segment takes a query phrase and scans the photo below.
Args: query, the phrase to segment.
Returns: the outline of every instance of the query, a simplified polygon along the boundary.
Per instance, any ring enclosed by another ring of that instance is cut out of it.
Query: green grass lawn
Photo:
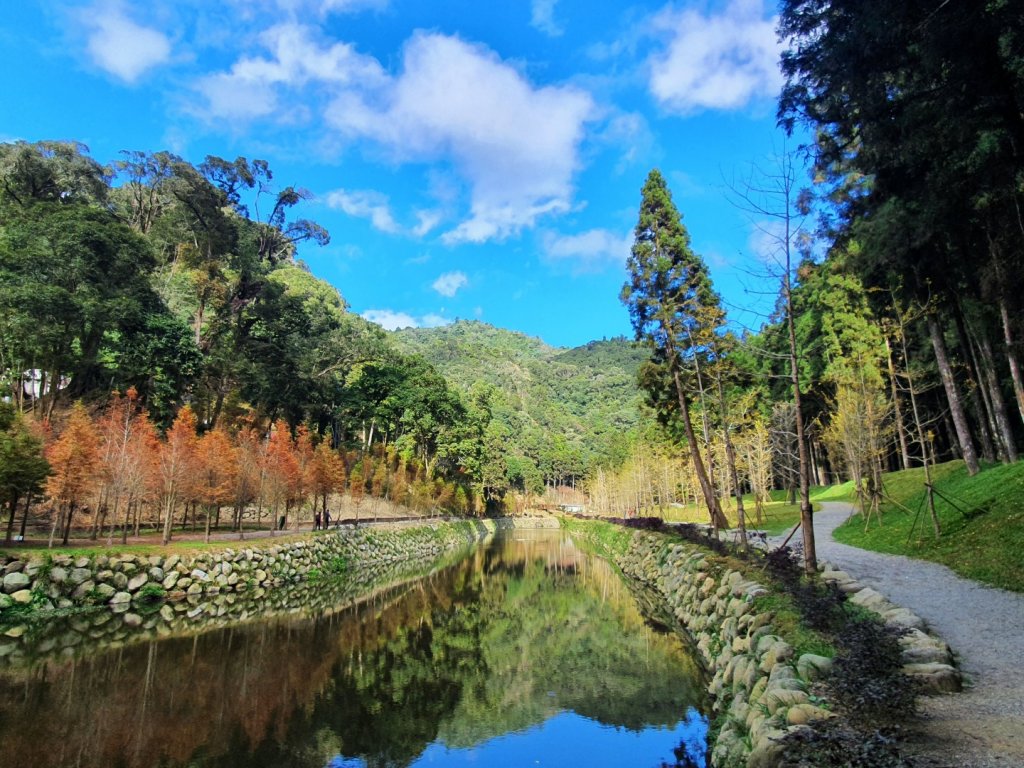
[[[743,496],[748,529],[765,530],[771,536],[789,531],[799,520],[799,505],[787,503],[785,491],[773,491],[771,501],[764,504],[762,522],[758,524],[752,495]],[[703,505],[696,507],[690,504],[685,506],[667,508],[662,510],[662,515],[665,520],[671,522],[698,523],[709,523],[708,515]],[[723,507],[723,511],[732,526],[738,525],[738,518],[734,499],[730,499],[728,503]]]
[[[962,462],[956,461],[937,466],[932,470],[935,489],[949,499],[936,496],[935,502],[942,535],[935,537],[927,510],[922,504],[925,492],[923,468],[917,468],[885,475],[884,490],[889,497],[883,505],[881,526],[873,516],[867,531],[860,513],[834,532],[838,541],[874,551],[907,555],[944,564],[962,576],[1009,590],[1024,592],[1024,461],[1011,465],[988,465],[975,477],[969,477]]]

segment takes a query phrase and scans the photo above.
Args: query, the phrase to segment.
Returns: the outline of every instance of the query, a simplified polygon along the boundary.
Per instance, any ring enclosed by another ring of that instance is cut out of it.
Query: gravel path
[[[966,681],[963,693],[922,698],[919,705],[923,716],[920,731],[909,741],[908,748],[930,759],[934,765],[952,768],[1018,768],[1024,765],[1024,595],[987,587],[957,576],[945,566],[906,557],[871,552],[835,542],[831,534],[851,513],[851,504],[834,502],[822,503],[822,511],[815,514],[815,536],[818,559],[829,560],[864,584],[918,615],[953,648]]]

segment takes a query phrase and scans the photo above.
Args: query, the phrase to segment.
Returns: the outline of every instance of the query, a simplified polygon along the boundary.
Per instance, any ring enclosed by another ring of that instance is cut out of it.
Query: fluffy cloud
[[[765,19],[762,0],[732,0],[720,15],[704,15],[696,10],[677,10],[670,6],[653,19],[654,32],[667,39],[667,47],[649,58],[649,88],[662,106],[675,112],[686,113],[702,109],[740,109],[752,100],[776,96],[783,82],[779,67],[780,45],[776,37],[777,17]]]
[[[418,319],[407,313],[386,309],[371,309],[364,311],[361,315],[364,319],[377,324],[388,330],[396,330],[402,328],[435,327],[450,324],[450,320],[438,314],[429,313]]]
[[[326,114],[329,122],[351,139],[367,139],[383,148],[398,162],[450,161],[469,189],[470,217],[442,237],[447,243],[476,242],[504,238],[534,224],[541,215],[568,211],[572,204],[572,177],[579,164],[578,156],[586,122],[594,117],[595,105],[589,94],[572,86],[534,88],[519,72],[485,48],[442,34],[416,33],[405,46],[402,72],[373,93],[350,90],[340,94]]]
[[[535,28],[547,35],[553,37],[561,36],[564,31],[557,23],[554,18],[554,10],[557,0],[532,0],[531,5],[531,25]]]
[[[295,23],[283,23],[268,29],[259,38],[269,56],[244,56],[238,59],[227,72],[214,73],[199,80],[196,87],[206,101],[202,113],[212,118],[251,119],[278,114],[283,119],[286,115],[278,111],[279,95],[285,92],[297,92],[311,85],[338,88],[379,85],[385,81],[385,74],[376,59],[357,53],[352,45],[345,43],[321,44],[309,27]]]
[[[146,71],[169,60],[171,53],[170,41],[164,34],[154,29],[141,26],[130,20],[116,6],[98,6],[89,10],[84,22],[90,30],[87,43],[87,51],[97,66],[127,83],[133,83]]]
[[[441,295],[448,297],[454,297],[458,290],[467,285],[468,281],[467,277],[462,271],[455,271],[442,274],[432,283],[432,288]]]
[[[348,215],[369,220],[374,228],[387,233],[397,233],[400,229],[393,216],[386,196],[373,190],[349,191],[340,188],[325,195],[325,201],[328,206],[342,211]]]
[[[609,266],[623,266],[629,254],[633,238],[628,234],[624,236],[605,229],[593,229],[573,235],[561,235],[551,232],[546,232],[542,239],[542,246],[546,259],[553,262],[571,262],[576,272],[592,272],[599,271]]]

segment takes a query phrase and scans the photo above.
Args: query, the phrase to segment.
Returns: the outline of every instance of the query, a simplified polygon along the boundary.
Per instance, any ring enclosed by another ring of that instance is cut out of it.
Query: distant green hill
[[[636,371],[648,353],[622,338],[592,342],[573,349],[551,347],[539,339],[474,321],[460,321],[440,328],[403,329],[390,335],[401,352],[424,356],[455,386],[466,393],[485,384],[493,388],[491,395],[493,417],[497,423],[494,438],[503,442],[511,464],[509,471],[513,484],[537,487],[540,482],[573,482],[598,463],[616,463],[624,458],[640,424],[641,397],[636,384]]]

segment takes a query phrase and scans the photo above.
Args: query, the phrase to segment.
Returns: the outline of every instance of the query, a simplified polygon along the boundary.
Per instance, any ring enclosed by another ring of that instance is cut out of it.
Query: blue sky
[[[727,198],[728,181],[766,164],[787,145],[773,118],[780,81],[773,3],[754,0],[715,2],[604,2],[600,0],[152,0],[146,2],[21,0],[5,4],[0,43],[7,70],[0,84],[0,140],[74,139],[85,143],[99,162],[113,162],[121,150],[170,150],[197,164],[208,154],[268,159],[277,183],[304,187],[314,194],[301,213],[330,229],[330,245],[302,247],[299,254],[316,275],[336,285],[353,310],[384,325],[434,325],[466,317],[525,332],[564,347],[630,332],[628,316],[618,299],[642,184],[652,166],[665,174],[697,252],[703,256],[736,324],[756,327],[773,301],[761,254],[766,223],[737,209]]]

